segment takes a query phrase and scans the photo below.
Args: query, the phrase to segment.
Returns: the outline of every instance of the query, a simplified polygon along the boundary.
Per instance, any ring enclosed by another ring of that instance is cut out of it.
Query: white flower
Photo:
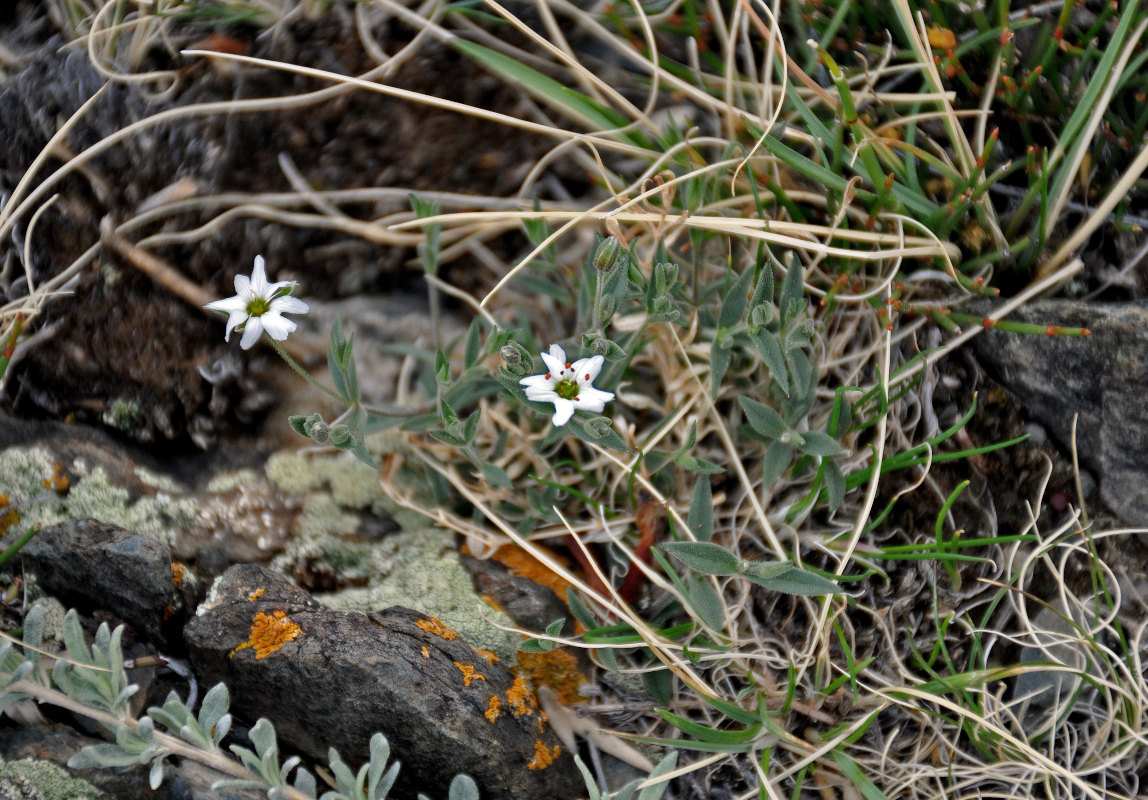
[[[559,345],[551,345],[549,352],[540,354],[548,369],[546,374],[527,377],[520,380],[527,398],[532,401],[553,403],[556,409],[551,422],[556,426],[566,425],[576,410],[603,412],[606,403],[614,398],[615,394],[594,388],[591,383],[598,375],[604,365],[604,357],[600,355],[581,359],[572,363],[567,362],[564,350]]]
[[[269,284],[266,277],[264,259],[256,255],[251,278],[237,274],[234,283],[237,296],[208,303],[205,308],[224,312],[229,315],[226,328],[225,341],[229,341],[230,333],[241,326],[243,334],[240,344],[244,350],[253,346],[264,330],[275,340],[282,341],[298,327],[296,323],[281,316],[285,313],[307,313],[310,307],[303,301],[289,295],[290,288],[297,283],[292,281],[283,281]]]

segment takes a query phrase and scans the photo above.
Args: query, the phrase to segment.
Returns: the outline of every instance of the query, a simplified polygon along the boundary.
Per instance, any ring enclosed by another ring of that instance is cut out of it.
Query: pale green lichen
[[[35,800],[103,800],[107,796],[84,780],[71,776],[63,769],[50,762],[36,759],[23,759],[0,763],[0,797],[31,798]]]
[[[271,455],[266,465],[266,473],[269,480],[281,490],[295,494],[313,492],[325,486],[336,502],[345,508],[366,509],[371,507],[382,498],[378,485],[377,471],[348,454],[316,454],[308,455],[296,452],[281,452]]]
[[[438,618],[461,635],[471,645],[492,650],[502,659],[512,662],[521,638],[518,634],[501,630],[497,626],[514,627],[515,623],[510,617],[486,604],[476,593],[470,575],[460,563],[453,534],[439,529],[424,528],[417,531],[401,532],[390,535],[376,545],[371,563],[374,569],[370,585],[317,596],[325,605],[335,609],[364,612],[382,609],[395,605],[403,605]]]
[[[55,474],[55,462],[49,452],[39,447],[11,447],[0,454],[0,494],[7,495],[10,504],[18,508],[21,518],[20,531],[38,523],[45,526],[68,520],[94,519],[141,533],[168,544],[172,542],[179,532],[193,523],[196,511],[195,504],[189,500],[177,499],[163,491],[153,497],[145,496],[133,502],[128,491],[122,487],[111,484],[102,468],[96,467],[86,474],[82,464],[72,464],[72,471],[80,473],[64,493],[45,487],[42,482]]]
[[[167,492],[182,494],[186,492],[186,488],[170,477],[152,471],[142,466],[136,466],[134,472],[143,484],[151,488]]]
[[[235,471],[222,473],[212,478],[205,487],[205,491],[210,494],[221,494],[230,492],[246,485],[250,485],[258,480],[258,476],[255,470],[245,468]]]
[[[115,397],[107,405],[101,418],[104,423],[109,426],[125,432],[130,430],[138,424],[141,409],[138,401],[131,398]]]
[[[278,488],[288,493],[299,494],[316,490],[324,484],[326,477],[322,469],[316,467],[316,460],[298,452],[282,451],[271,455],[265,465],[265,473],[270,481]]]

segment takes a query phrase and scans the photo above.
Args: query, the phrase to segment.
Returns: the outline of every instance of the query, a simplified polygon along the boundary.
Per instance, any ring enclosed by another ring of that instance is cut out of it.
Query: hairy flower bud
[[[758,328],[764,327],[772,321],[774,312],[773,306],[768,303],[762,303],[753,307],[750,312],[750,324]]]
[[[587,422],[586,427],[588,432],[600,439],[609,434],[613,429],[613,422],[607,417],[599,416],[591,419]]]
[[[311,425],[308,431],[308,435],[311,440],[320,445],[328,443],[330,435],[330,430],[327,424],[321,420]]]
[[[609,236],[599,243],[594,255],[593,262],[596,269],[603,273],[610,273],[621,263],[625,256],[625,249],[619,239],[614,236]]]
[[[346,449],[354,444],[354,436],[349,427],[344,424],[339,424],[331,428],[329,435],[330,444],[338,449]]]
[[[500,349],[500,355],[504,363],[508,367],[515,367],[520,365],[522,361],[521,353],[514,346],[507,344]]]

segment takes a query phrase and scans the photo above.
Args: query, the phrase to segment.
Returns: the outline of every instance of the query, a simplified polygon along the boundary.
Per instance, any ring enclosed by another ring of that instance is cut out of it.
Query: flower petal
[[[591,386],[583,386],[580,390],[579,395],[574,402],[575,408],[594,412],[603,412],[606,403],[614,399],[614,393],[599,390]]]
[[[565,367],[565,354],[563,349],[557,345],[552,345],[548,354],[544,352],[540,354],[543,361],[546,365],[548,373],[556,376],[562,372]]]
[[[250,317],[246,323],[240,345],[244,350],[249,349],[254,345],[261,335],[263,331],[262,317]]]
[[[534,375],[520,379],[520,384],[528,389],[534,388],[537,389],[543,389],[548,391],[552,391],[554,381],[545,377],[544,375]]]
[[[581,384],[592,382],[599,374],[604,364],[604,356],[600,355],[596,355],[591,357],[580,359],[573,364],[572,367],[575,373],[576,380]]]
[[[252,290],[251,279],[244,275],[237,274],[234,279],[234,285],[236,292],[236,299],[242,301],[245,305],[255,296]]]
[[[297,324],[294,321],[284,318],[273,311],[269,311],[258,318],[267,332],[274,340],[281,341],[287,338],[287,336],[297,328]]]
[[[247,318],[247,314],[244,312],[234,312],[229,315],[226,326],[225,335],[225,342],[229,342],[229,338],[231,333],[236,327],[244,322]]]
[[[566,424],[574,414],[575,408],[575,403],[556,396],[553,400],[555,407],[555,412],[552,418],[552,423],[556,426],[562,426]]]
[[[246,314],[246,302],[240,297],[234,296],[225,299],[214,301],[205,305],[205,309],[221,311],[226,313],[233,314],[237,313]]]
[[[270,305],[270,311],[273,313],[295,313],[302,314],[309,312],[309,305],[305,302],[297,298],[290,296],[282,296],[273,300]]]
[[[254,266],[251,279],[252,290],[255,295],[268,300],[267,283],[264,258],[260,255],[256,255],[254,261]]]

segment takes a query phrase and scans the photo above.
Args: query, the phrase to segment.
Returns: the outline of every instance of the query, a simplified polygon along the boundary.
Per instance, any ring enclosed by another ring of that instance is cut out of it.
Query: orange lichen
[[[506,692],[508,704],[515,717],[533,713],[538,707],[537,699],[534,694],[527,686],[522,676],[516,676],[510,689]]]
[[[458,661],[453,661],[454,665],[462,672],[465,687],[469,687],[474,679],[479,679],[486,680],[485,676],[476,672],[474,666],[465,664]]]
[[[446,640],[452,640],[458,638],[458,633],[447,626],[437,618],[432,616],[428,619],[417,620],[416,625],[422,630],[438,636]]]
[[[425,659],[429,658],[429,651],[427,646],[423,645],[421,648],[422,656]]]
[[[492,695],[490,698],[487,709],[484,713],[484,715],[492,725],[495,723],[501,712],[501,699],[496,695]]]
[[[19,524],[21,517],[17,509],[11,508],[0,516],[0,536],[5,534],[9,527]]]
[[[173,562],[171,565],[171,578],[173,587],[179,589],[186,578],[187,571],[185,566],[177,562]]]
[[[493,652],[487,649],[481,648],[472,648],[472,650],[489,664],[493,665],[495,663],[500,661],[500,658]]]
[[[492,559],[505,566],[516,576],[528,578],[536,583],[551,589],[560,598],[564,599],[570,584],[540,562],[532,555],[517,545],[503,545],[493,554]],[[549,557],[563,566],[569,566],[569,560],[536,544]]]
[[[529,770],[544,769],[551,765],[561,752],[561,748],[558,744],[549,749],[541,740],[537,740],[534,744],[534,751],[532,760],[527,765]]]
[[[579,665],[575,654],[565,649],[557,648],[548,652],[532,653],[521,651],[517,654],[515,670],[534,686],[547,686],[553,689],[562,703],[569,705],[585,700],[579,692],[579,688],[586,683],[586,677]]]
[[[280,649],[287,643],[296,639],[302,631],[299,626],[287,618],[286,612],[278,610],[269,615],[264,612],[258,612],[253,619],[249,640],[238,645],[229,655],[233,657],[236,652],[250,647],[254,648],[256,660],[262,659]]]
[[[248,602],[253,602],[257,600],[265,594],[266,588],[261,587],[250,594],[248,598]]]
[[[70,482],[67,476],[63,472],[63,468],[60,462],[53,463],[53,475],[41,481],[41,485],[45,488],[50,488],[61,493],[68,491],[70,487]]]

